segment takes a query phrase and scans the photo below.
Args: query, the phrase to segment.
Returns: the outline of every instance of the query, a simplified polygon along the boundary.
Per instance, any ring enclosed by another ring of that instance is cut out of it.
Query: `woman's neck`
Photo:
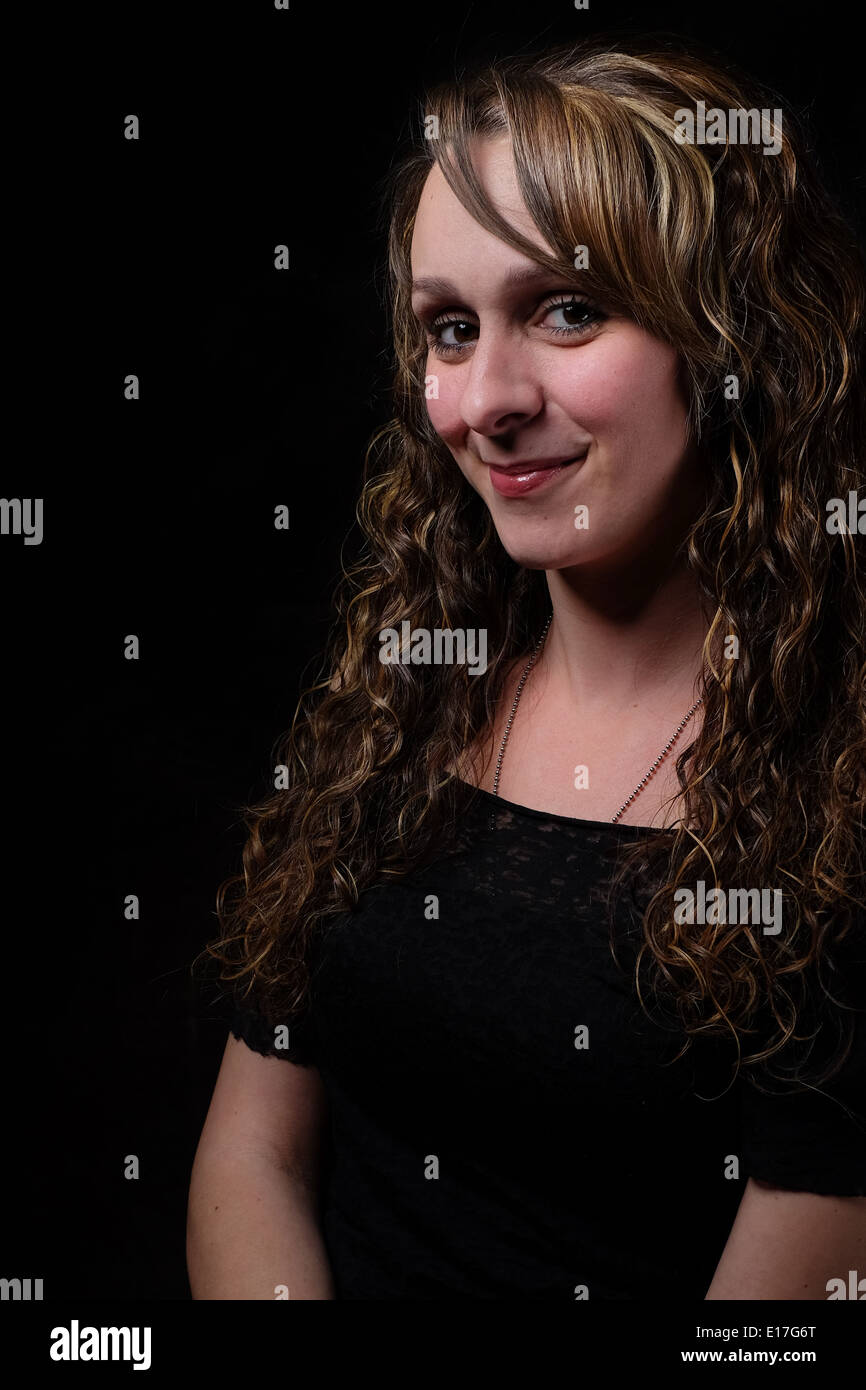
[[[701,606],[696,581],[684,565],[661,576],[647,568],[624,581],[622,576],[587,575],[580,571],[551,571],[547,575],[554,617],[544,647],[545,684],[562,692],[572,706],[589,714],[605,711],[610,713],[667,702],[677,692],[695,690],[702,663],[702,646],[710,624]]]

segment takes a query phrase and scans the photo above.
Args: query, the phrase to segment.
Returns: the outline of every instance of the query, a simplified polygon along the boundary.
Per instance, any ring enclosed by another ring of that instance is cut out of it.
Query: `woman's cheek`
[[[442,374],[437,371],[436,364],[428,365],[425,377],[425,401],[432,426],[441,437],[445,438],[459,429],[459,414],[458,403],[453,390],[449,390]]]

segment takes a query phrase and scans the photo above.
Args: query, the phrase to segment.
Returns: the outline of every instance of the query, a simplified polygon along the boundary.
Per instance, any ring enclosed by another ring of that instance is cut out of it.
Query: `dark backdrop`
[[[5,689],[4,804],[6,1135],[3,1276],[43,1277],[46,1296],[187,1299],[183,1226],[189,1171],[226,1036],[224,1011],[192,979],[190,962],[215,930],[214,895],[220,880],[237,867],[243,838],[236,807],[265,792],[274,740],[290,720],[302,678],[314,679],[369,435],[388,415],[389,350],[377,276],[384,252],[378,186],[405,135],[424,83],[479,55],[605,30],[669,31],[705,41],[751,71],[806,117],[825,176],[854,220],[862,215],[862,79],[855,69],[854,8],[834,0],[820,6],[753,1],[695,8],[593,0],[588,13],[560,3],[331,5],[200,7],[115,7],[102,18],[75,19],[61,85],[46,95],[33,54],[18,54],[33,82],[13,124],[10,161],[30,182],[14,223],[19,245],[6,270],[29,297],[21,339],[11,343],[9,411],[24,429],[4,468],[4,496],[44,496],[46,534],[40,547],[3,537]],[[290,244],[291,271],[273,269],[273,246]],[[290,531],[272,529],[275,504],[290,506]],[[141,400],[123,400],[123,378],[140,375]],[[140,636],[141,660],[123,660],[123,638]],[[140,116],[141,140],[123,140],[126,114]],[[124,920],[124,897],[140,895],[141,920]],[[140,1179],[124,1179],[125,1155],[139,1156]]]

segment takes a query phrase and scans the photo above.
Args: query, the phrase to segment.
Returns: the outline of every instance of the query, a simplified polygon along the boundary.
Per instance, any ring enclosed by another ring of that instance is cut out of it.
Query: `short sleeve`
[[[851,1045],[846,1060],[835,1076],[817,1084],[783,1091],[777,1084],[773,1094],[767,1094],[745,1078],[741,1090],[741,1145],[743,1164],[749,1175],[777,1187],[825,1195],[846,1196],[866,1196],[866,1009],[863,1005],[859,959],[852,963],[851,979],[856,971],[857,985],[852,994],[858,998],[851,1022]],[[828,1027],[824,1036],[833,1034]]]
[[[866,1112],[863,1101],[863,1087],[857,1097],[828,1083],[823,1088],[782,1095],[765,1095],[748,1083],[742,1092],[741,1145],[746,1174],[783,1189],[839,1196],[866,1196]]]
[[[302,1065],[315,1065],[317,1057],[314,1025],[310,1016],[287,1018],[271,1026],[256,1005],[234,1002],[229,1023],[230,1032],[238,1039],[244,1041],[249,1048],[265,1056],[273,1056]]]

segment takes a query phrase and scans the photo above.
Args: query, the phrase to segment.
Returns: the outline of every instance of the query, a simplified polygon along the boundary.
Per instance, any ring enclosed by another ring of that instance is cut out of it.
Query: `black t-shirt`
[[[289,1024],[289,1047],[281,1049],[256,1008],[237,1008],[231,1031],[255,1050],[318,1067],[329,1099],[330,1123],[323,1172],[322,1227],[339,1299],[703,1299],[721,1255],[749,1175],[791,1189],[838,1195],[866,1194],[866,1028],[859,1014],[855,1047],[843,1071],[822,1089],[766,1096],[741,1075],[731,1085],[730,1051],[705,1039],[676,1061],[683,1036],[646,1017],[637,1000],[627,947],[639,939],[639,921],[625,892],[615,900],[621,969],[611,956],[605,893],[618,846],[648,832],[640,826],[578,820],[525,808],[466,786],[455,834],[442,854],[407,878],[378,885],[362,894],[357,910],[327,921],[315,943],[309,1014]]]

